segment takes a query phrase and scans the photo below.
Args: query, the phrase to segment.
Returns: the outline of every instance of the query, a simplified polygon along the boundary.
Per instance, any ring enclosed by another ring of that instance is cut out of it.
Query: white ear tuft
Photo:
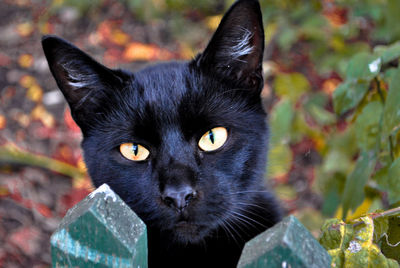
[[[246,61],[240,59],[240,57],[248,55],[252,52],[254,47],[251,44],[251,38],[253,37],[254,33],[253,33],[249,30],[243,27],[238,27],[239,31],[242,31],[243,33],[239,35],[241,37],[233,41],[236,43],[231,47],[229,52],[232,58],[239,61],[246,62]]]
[[[99,79],[98,74],[91,72],[93,73],[85,73],[80,70],[72,65],[70,62],[66,62],[61,64],[61,65],[67,73],[68,78],[67,76],[68,84],[71,86],[75,89],[89,87],[94,85]]]

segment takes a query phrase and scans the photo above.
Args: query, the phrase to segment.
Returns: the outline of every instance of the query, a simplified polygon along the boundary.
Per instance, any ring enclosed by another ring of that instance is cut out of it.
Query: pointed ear
[[[50,70],[67,101],[71,109],[72,116],[83,131],[90,126],[89,122],[107,99],[112,94],[114,89],[121,87],[123,83],[123,79],[119,72],[111,70],[100,64],[78,48],[64,40],[55,36],[44,36],[42,40],[43,49],[49,65]]]
[[[262,62],[264,46],[264,33],[259,2],[255,0],[239,0],[232,6],[224,16],[220,24],[204,52],[196,58],[196,65],[205,71],[216,72],[222,76],[222,78],[239,83],[241,86],[253,88],[262,86]]]

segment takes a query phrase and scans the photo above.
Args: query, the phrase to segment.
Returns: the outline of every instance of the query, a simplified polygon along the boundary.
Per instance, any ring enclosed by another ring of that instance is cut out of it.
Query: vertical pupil
[[[209,138],[212,144],[214,144],[214,135],[212,130],[210,130],[209,133]]]
[[[138,155],[138,145],[134,143],[132,145],[132,151],[136,157],[137,153]]]

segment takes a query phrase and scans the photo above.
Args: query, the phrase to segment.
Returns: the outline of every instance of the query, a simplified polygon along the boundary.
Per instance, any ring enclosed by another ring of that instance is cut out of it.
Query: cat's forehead
[[[134,74],[136,84],[141,90],[140,94],[141,94],[142,101],[154,104],[155,105],[159,104],[165,106],[169,102],[177,102],[180,100],[187,90],[187,82],[188,68],[185,63],[173,62],[168,63],[163,63],[148,67]]]
[[[187,63],[171,62],[151,66],[133,74],[133,79],[131,89],[127,96],[131,109],[121,109],[130,114],[133,119],[131,122],[136,128],[144,128],[148,129],[156,127],[155,132],[163,131],[165,128],[178,127],[181,125],[181,108],[183,103],[190,102],[187,98],[193,88],[200,88],[193,86],[193,77],[189,73],[188,67]]]

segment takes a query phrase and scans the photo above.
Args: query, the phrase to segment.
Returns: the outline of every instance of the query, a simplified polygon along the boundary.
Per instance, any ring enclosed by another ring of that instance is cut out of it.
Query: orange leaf
[[[29,126],[30,122],[31,121],[29,116],[28,115],[21,112],[19,112],[15,114],[14,118],[21,126],[25,128]]]
[[[123,54],[123,58],[128,61],[133,61],[137,60],[138,61],[143,60],[141,61],[160,60],[167,60],[173,58],[173,54],[170,52],[166,50],[161,49],[153,45],[148,45],[141,43],[135,42],[131,42],[126,48]]]
[[[64,119],[66,126],[67,124],[68,129],[75,133],[80,133],[80,129],[78,125],[76,124],[71,115],[70,109],[68,108],[66,108],[64,112]]]
[[[35,84],[30,87],[29,88],[27,92],[27,98],[35,102],[37,102],[41,101],[43,96],[43,92],[40,86],[36,84]]]
[[[6,196],[8,196],[10,194],[9,189],[3,186],[0,186],[0,198]]]
[[[28,88],[35,84],[37,84],[36,79],[32,76],[28,75],[24,75],[24,77],[23,75],[19,81],[20,85],[23,87]]]
[[[4,129],[6,126],[7,121],[4,115],[0,115],[0,130]]]
[[[340,83],[340,80],[335,78],[331,78],[329,79],[324,81],[322,87],[323,91],[330,95],[331,95],[336,88]]]
[[[42,105],[38,105],[32,110],[31,115],[34,120],[40,120],[45,126],[50,128],[54,127],[54,126],[56,122],[52,114],[50,114]]]
[[[125,33],[118,29],[114,29],[112,32],[111,39],[113,42],[119,45],[123,45],[127,43],[129,40],[129,36]]]
[[[101,40],[103,41],[107,41],[113,43],[117,45],[124,45],[128,43],[130,38],[131,37],[120,29],[122,21],[103,21],[99,26],[97,31]]]
[[[33,60],[34,62],[33,56],[29,54],[24,54],[20,56],[18,60],[19,65],[24,68],[28,68],[32,66],[33,64]]]
[[[52,213],[51,209],[45,205],[43,204],[36,204],[35,207],[36,211],[37,211],[42,215],[45,217],[50,218],[53,216]]]
[[[215,30],[216,30],[222,18],[222,15],[214,15],[216,16],[211,16],[206,19],[206,24],[208,28],[214,31]]]
[[[40,25],[40,32],[43,34],[49,34],[53,32],[53,25],[48,22],[46,22]]]
[[[82,171],[83,172],[87,172],[87,168],[85,162],[84,163],[83,159],[81,155],[78,160],[77,165],[78,169]]]
[[[16,30],[19,35],[23,37],[26,37],[32,34],[34,30],[34,26],[29,22],[23,22],[25,23],[21,23],[16,26]]]

